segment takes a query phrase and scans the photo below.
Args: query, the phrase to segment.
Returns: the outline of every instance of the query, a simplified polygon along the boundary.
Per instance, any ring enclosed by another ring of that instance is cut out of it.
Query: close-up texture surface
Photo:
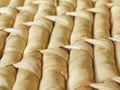
[[[120,19],[120,0],[0,0],[0,90],[120,90]]]

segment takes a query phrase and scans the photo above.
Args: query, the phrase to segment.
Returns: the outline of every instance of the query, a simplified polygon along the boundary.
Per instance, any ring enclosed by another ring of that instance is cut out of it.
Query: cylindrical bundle
[[[12,66],[12,65],[21,60],[23,52],[27,42],[28,33],[29,27],[22,24],[29,21],[32,21],[34,17],[35,12],[37,8],[35,5],[30,5],[27,7],[31,8],[30,7],[34,9],[34,12],[31,12],[31,9],[27,9],[27,10],[24,8],[28,6],[23,7],[22,9],[16,18],[15,24],[14,24],[13,28],[9,28],[5,29],[6,32],[10,32],[10,34],[6,41],[6,43],[4,51],[3,56],[0,63],[0,71],[1,71],[0,75],[0,79],[4,81],[4,84],[0,83],[0,88],[3,88],[1,89],[0,90],[12,90],[13,84],[14,84],[17,72],[16,68]],[[9,75],[9,70],[11,73],[11,76],[9,76]],[[3,72],[6,70],[6,73]],[[12,70],[14,72],[11,72]],[[5,69],[8,68],[7,70]],[[28,18],[25,18],[26,17]]]
[[[48,1],[49,3],[40,2],[37,13],[36,14],[34,18],[34,21],[32,22],[28,22],[24,24],[28,25],[32,25],[30,29],[29,30],[28,42],[24,52],[24,55],[22,61],[18,63],[13,65],[19,69],[18,72],[15,84],[14,85],[13,90],[38,90],[40,81],[41,80],[42,66],[42,54],[38,51],[44,49],[48,46],[47,45],[49,40],[50,32],[51,34],[53,26],[53,22],[45,18],[45,16],[51,15],[55,15],[55,6],[49,1]]]
[[[50,16],[46,17],[49,18],[49,19],[54,21],[56,22],[52,33],[50,38],[50,42],[49,43],[48,48],[52,48],[62,46],[69,44],[69,40],[73,25],[73,18],[64,14],[67,12],[69,12],[74,10],[74,3],[69,3],[71,2],[67,1],[62,0],[64,1],[61,0],[61,2],[57,8],[57,16]],[[72,8],[68,8],[68,6],[70,7]]]
[[[16,16],[18,12],[16,8],[17,7],[23,5],[24,1],[25,0],[20,0],[21,3],[19,3],[18,0],[16,0],[17,2],[12,2],[15,1],[15,0],[11,0],[9,5],[6,7],[1,7],[0,10],[1,15],[0,16],[0,22],[1,20],[0,25],[0,36],[2,36],[0,40],[0,57],[1,57],[3,49],[4,49],[5,41],[8,35],[8,33],[4,31],[5,28],[9,28],[13,26]]]
[[[112,41],[107,38],[108,37],[110,36],[110,12],[108,7],[101,3],[103,2],[101,1],[105,2],[103,0],[99,0],[98,2],[95,2],[100,4],[94,8],[90,9],[89,10],[96,13],[94,23],[95,23],[94,26],[94,38],[96,39],[86,39],[86,41],[94,45],[94,62],[95,74],[95,78],[96,82],[103,82],[108,79],[112,79],[114,77],[118,76],[115,60],[114,53],[114,47]],[[108,1],[109,0],[106,0],[106,4]]]
[[[49,19],[55,21],[55,23],[53,31],[51,35],[50,40],[48,47],[48,49],[41,51],[43,54],[43,71],[42,78],[39,90],[66,90],[67,74],[67,68],[68,60],[69,56],[67,51],[62,48],[58,48],[61,46],[63,46],[69,44],[69,40],[71,32],[72,32],[73,22],[73,18],[64,14],[67,12],[69,12],[74,10],[74,4],[75,0],[59,0],[58,6],[57,9],[57,16],[48,16]]]
[[[0,7],[3,7],[8,5],[10,1],[11,0],[0,0]]]
[[[69,40],[72,29],[73,23],[73,18],[69,16],[65,15],[60,15],[62,16],[55,16],[56,18],[57,20],[57,18],[61,20],[60,22],[56,22],[52,33],[51,36],[50,41],[48,47],[49,48],[60,47],[61,46],[68,45],[69,44]],[[65,20],[65,24],[64,22]]]
[[[113,44],[110,40],[106,39],[100,39],[97,41],[95,41],[96,45],[94,47],[94,60],[95,64],[94,62],[95,68],[95,76],[96,82],[102,82],[108,79],[110,79],[114,77],[118,76],[118,75],[115,62],[114,52],[114,48]]]
[[[94,76],[92,62],[93,62],[92,58],[93,59],[92,53],[93,54],[92,46],[84,41],[80,40],[76,42],[73,46],[73,48],[71,45],[70,49],[71,49],[70,53],[69,68],[69,75],[68,86],[68,90],[91,90],[93,89],[88,86],[88,85],[94,82]]]
[[[106,37],[110,37],[110,13],[109,8],[105,5],[103,5],[92,9],[88,9],[96,13],[95,15],[94,22],[94,32],[93,37],[97,39]]]
[[[111,35],[112,33],[112,38],[111,39],[116,42],[114,42],[115,44],[115,48],[116,56],[116,60],[118,68],[118,70],[120,75],[120,24],[119,26],[120,20],[119,21],[120,17],[119,15],[120,11],[120,6],[118,5],[116,5],[112,7],[111,10],[111,19],[112,27],[112,31]]]
[[[93,18],[93,14],[90,12],[86,11],[86,9],[91,8],[93,4],[92,3],[90,0],[77,0],[77,7],[75,12],[67,13],[70,15],[76,16],[75,19],[72,35],[71,33],[71,42],[70,40],[71,45],[65,46],[66,48],[71,49],[70,54],[70,58],[68,67],[69,69],[69,73],[68,86],[68,90],[92,90],[92,88],[88,86],[89,84],[94,82],[94,76],[92,62],[93,57],[92,55],[93,53],[92,46],[84,41],[83,39],[88,38],[92,38],[92,34]]]
[[[41,69],[42,65],[41,64],[42,56],[39,52],[35,51],[28,53],[25,55],[23,57],[22,61],[14,65],[15,67],[19,68],[16,79],[16,81],[12,90],[29,90],[27,89],[32,90],[38,90],[40,80],[41,76],[41,71],[42,67]]]
[[[64,50],[60,48],[52,48],[50,49],[49,49],[41,51],[42,52],[44,56],[43,57],[43,67],[42,78],[39,90],[49,90],[47,89],[52,90],[66,90],[66,86],[67,74],[67,67],[68,57],[69,59],[68,53]]]
[[[7,67],[0,68],[0,90],[12,90],[13,85],[15,81],[16,73],[16,68],[15,68],[12,66],[5,66]]]
[[[23,52],[27,42],[28,33],[29,27],[24,25],[23,23],[30,21],[32,21],[36,12],[37,8],[37,6],[35,5],[32,5],[28,6],[24,6],[23,8],[18,15],[17,14],[16,20],[14,24],[13,28],[6,28],[5,31],[10,33],[10,34],[7,39],[6,42],[6,43],[3,56],[1,59],[0,67],[1,66],[3,66],[15,64],[16,62],[20,61],[20,58],[18,57],[22,56]],[[29,10],[25,10],[24,7],[26,7],[30,8]],[[31,13],[31,8],[34,9],[34,13],[33,10]],[[16,59],[14,58],[17,57]],[[29,16],[31,17],[28,17]],[[7,59],[8,58],[10,59]]]

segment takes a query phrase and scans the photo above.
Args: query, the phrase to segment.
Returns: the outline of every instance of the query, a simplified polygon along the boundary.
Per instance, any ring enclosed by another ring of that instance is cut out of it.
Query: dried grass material
[[[19,68],[15,84],[14,85],[13,90],[22,90],[20,89],[25,90],[27,89],[32,90],[37,90],[39,85],[39,83],[41,76],[41,71],[40,71],[42,66],[41,63],[42,55],[38,52],[34,51],[36,52],[27,53],[29,54],[25,55],[24,56],[21,62],[20,62],[16,64],[13,65],[18,68]],[[25,82],[22,82],[23,81]]]
[[[23,10],[18,14],[18,17],[17,15],[16,20],[13,28],[8,28],[3,30],[5,31],[9,33],[10,33],[9,37],[7,38],[5,47],[3,57],[2,57],[0,65],[2,66],[11,65],[19,61],[20,59],[19,57],[17,61],[17,57],[15,60],[14,57],[13,56],[18,56],[22,56],[22,54],[26,45],[27,41],[29,27],[26,26],[21,23],[23,23],[28,21],[32,21],[34,16],[35,12],[32,13],[32,15],[30,10],[30,13],[28,10],[27,12]],[[31,14],[31,17],[29,18],[24,18],[30,15]],[[10,59],[11,56],[11,59],[7,60],[9,59],[6,59],[7,55]],[[35,9],[36,9],[36,7],[32,7]],[[12,53],[13,55],[12,57]]]
[[[40,50],[45,49],[47,46],[49,38],[49,36],[52,30],[53,26],[53,22],[43,17],[38,17],[38,15],[43,14],[44,15],[54,15],[55,13],[55,6],[50,3],[43,3],[39,4],[38,10],[35,16],[35,18],[33,22],[30,23],[33,23],[30,29],[29,30],[28,43],[25,49],[24,54],[22,61],[16,64],[13,65],[18,68],[19,68],[15,84],[14,85],[13,90],[22,90],[20,89],[24,90],[28,89],[29,90],[38,90],[40,80],[41,80],[42,65],[41,64],[42,56],[39,51]],[[48,25],[48,28],[46,28],[46,25]],[[52,13],[49,13],[50,12]],[[23,81],[25,82],[22,82]]]
[[[70,55],[69,66],[69,73],[68,88],[70,90],[76,90],[74,89],[82,90],[80,89],[85,90],[93,90],[89,87],[87,86],[91,83],[93,83],[94,76],[93,75],[92,59],[93,57],[92,55],[93,51],[92,53],[92,49],[91,45],[83,41],[78,41],[74,44],[76,44],[75,46],[73,45],[75,48],[77,44],[78,45],[84,46],[78,49],[72,48],[71,49]]]
[[[4,46],[5,46],[5,42],[4,44],[5,41],[5,37],[6,38],[8,34],[7,33],[2,31],[2,33],[0,30],[0,43],[1,41],[0,48],[0,58],[1,58]]]
[[[72,29],[73,23],[73,18],[64,14],[67,12],[75,10],[74,9],[74,4],[72,4],[73,0],[71,0],[67,1],[63,0],[58,1],[60,2],[58,7],[57,8],[57,16],[51,16],[45,17],[53,21],[55,21],[55,25],[53,31],[51,35],[50,40],[48,47],[48,49],[44,51],[42,51],[43,55],[44,55],[43,58],[43,76],[41,82],[41,84],[39,90],[49,90],[47,89],[56,90],[66,90],[66,86],[64,85],[66,85],[67,75],[67,66],[68,60],[69,56],[68,58],[68,53],[63,48],[59,48],[57,47],[63,46],[67,44],[69,44],[69,40]]]
[[[11,0],[0,0],[0,7],[4,7],[8,5],[10,1]]]
[[[28,44],[24,52],[24,54],[28,53],[29,52],[33,52],[31,51],[45,49],[47,47],[49,36],[52,30],[53,26],[53,22],[43,17],[39,18],[37,21],[36,18],[35,19],[32,23],[31,25],[33,26],[30,28],[29,35]],[[54,15],[55,13],[55,9],[54,5],[52,8],[50,4],[47,4],[48,5],[45,9],[46,4],[41,4],[40,3],[39,9],[41,10],[38,10],[38,12],[35,17],[37,17],[37,16],[41,14],[42,15],[41,13],[44,12],[43,14],[45,15],[45,14],[47,15]],[[51,12],[53,13],[49,14],[48,11],[50,12],[53,11]],[[47,10],[45,13],[44,10]],[[40,9],[43,8],[43,10]],[[34,39],[35,38],[37,39]]]
[[[102,82],[108,79],[110,79],[114,77],[118,76],[117,70],[116,67],[114,54],[113,50],[114,52],[114,47],[112,42],[110,40],[106,39],[103,38],[102,40],[102,38],[97,41],[100,41],[101,41],[99,45],[99,43],[95,44],[97,42],[95,39],[95,42],[93,39],[91,43],[90,39],[88,42],[94,45],[95,45],[94,48],[94,58],[95,72],[95,76],[96,82]],[[105,46],[102,45],[101,44],[101,43],[104,44]],[[109,48],[105,47],[106,46],[110,47]],[[93,40],[94,42],[93,44]]]
[[[9,7],[4,7],[0,8],[0,14],[1,12],[0,18],[0,22],[1,20],[0,25],[0,36],[4,36],[0,39],[0,57],[2,54],[2,52],[4,48],[6,37],[7,39],[8,34],[9,33],[5,32],[4,31],[5,28],[9,28],[13,26],[16,16],[18,12],[15,8]]]
[[[61,11],[58,10],[61,8],[65,8],[69,9],[67,10],[70,11],[74,9],[74,7],[70,5],[70,4],[65,1],[62,2],[62,0],[60,6],[56,7],[59,9],[57,9],[58,13],[57,11],[58,16],[53,16],[45,17],[51,20],[56,22],[51,36],[49,46],[48,44],[48,48],[52,48],[56,47],[63,46],[69,43],[69,40],[73,25],[73,18],[69,16],[65,15],[62,15],[64,14],[60,12],[64,12],[65,14],[66,10],[65,9]],[[66,6],[71,6],[71,8],[67,8],[68,7]]]
[[[98,83],[92,84],[90,86],[98,90],[119,90],[120,89],[120,85],[115,82],[116,81],[111,80],[107,80],[102,83]]]
[[[69,40],[72,29],[73,24],[73,20],[72,17],[64,15],[60,15],[62,16],[58,16],[55,18],[52,19],[56,19],[56,22],[51,36],[50,41],[48,48],[51,48],[63,46],[69,44]]]
[[[79,2],[76,4],[80,6],[77,6],[76,11],[76,13],[71,13],[72,16],[76,16],[75,19],[73,30],[72,35],[71,33],[71,38],[70,43],[72,44],[76,42],[77,40],[87,38],[91,38],[92,36],[92,31],[93,17],[92,13],[89,12],[85,10],[83,10],[85,6],[85,9],[91,7],[92,7],[92,2],[88,1],[86,1],[80,0],[82,1],[77,1]],[[80,4],[82,3],[85,5],[81,6],[78,4]]]
[[[65,90],[66,86],[65,85],[67,78],[67,70],[66,66],[67,68],[68,57],[68,53],[62,49],[60,48],[51,48],[53,49],[49,49],[42,51],[43,55],[44,55],[43,60],[44,60],[43,63],[43,75],[40,87],[40,90],[42,89],[43,90],[51,89],[53,90],[57,90],[55,89],[60,90]]]
[[[115,46],[116,60],[119,73],[120,75],[120,34],[119,36],[120,32],[120,28],[119,30],[120,26],[119,24],[120,22],[119,18],[120,20],[120,16],[117,14],[120,13],[120,6],[118,5],[114,5],[111,9],[111,18],[112,28],[112,32],[111,33],[113,37],[111,38],[114,42]],[[119,83],[120,83],[120,82],[119,81]]]
[[[94,76],[93,71],[92,61],[93,55],[93,51],[91,45],[87,43],[83,40],[81,39],[90,38],[92,37],[92,31],[93,19],[93,15],[92,13],[87,11],[86,9],[92,7],[92,2],[88,0],[84,1],[86,0],[78,0],[77,3],[77,5],[76,12],[72,12],[66,13],[66,14],[74,16],[76,16],[75,19],[73,31],[71,35],[71,42],[70,40],[71,45],[67,46],[64,47],[67,48],[71,49],[70,55],[69,66],[69,77],[67,87],[68,85],[68,90],[92,90],[92,88],[88,86],[91,83],[93,83]]]
[[[0,90],[11,90],[15,81],[16,73],[16,69],[12,66],[5,66],[7,67],[0,68],[0,82],[1,80],[0,85]],[[9,75],[8,73],[9,71]]]
[[[95,8],[88,9],[88,11],[90,11],[96,13],[95,15],[94,26],[94,38],[110,37],[110,22],[109,24],[110,20],[110,15],[109,8],[107,6],[103,5],[102,6]]]
[[[15,67],[12,66],[12,65],[21,60],[23,52],[27,42],[28,32],[29,27],[26,26],[22,24],[22,23],[33,20],[35,12],[31,13],[31,11],[29,12],[28,10],[27,12],[23,10],[21,10],[21,11],[17,17],[16,16],[16,21],[14,22],[19,24],[14,24],[13,28],[8,28],[3,30],[5,31],[9,33],[10,33],[9,37],[7,38],[5,47],[4,51],[3,56],[0,63],[0,71],[4,70],[7,66],[9,69],[10,70],[8,71],[7,69],[7,76],[2,76],[2,74],[0,74],[0,79],[4,80],[5,85],[4,83],[4,85],[0,85],[0,88],[4,88],[3,89],[0,90],[8,89],[6,90],[11,90],[15,82],[14,78],[15,80],[17,72],[15,68]],[[11,71],[14,70],[14,72],[11,72],[12,74],[13,75],[9,76],[9,72],[10,71]],[[31,15],[31,17],[29,18],[24,18],[29,16]],[[35,9],[36,9],[36,7],[32,7]],[[10,79],[11,81],[8,80]],[[11,67],[13,68],[10,68]],[[7,85],[9,86],[6,86]]]

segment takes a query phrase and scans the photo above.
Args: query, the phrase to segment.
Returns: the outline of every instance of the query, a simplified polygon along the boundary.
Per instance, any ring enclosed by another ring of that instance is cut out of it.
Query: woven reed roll
[[[84,41],[85,38],[91,38],[92,36],[92,31],[93,19],[93,15],[92,13],[87,11],[86,9],[89,8],[91,8],[93,5],[91,1],[89,0],[77,0],[77,3],[76,12],[72,12],[66,13],[73,16],[76,16],[75,19],[73,31],[71,35],[71,45],[65,46],[65,48],[71,49],[70,53],[69,68],[69,73],[68,86],[68,90],[92,90],[92,88],[88,86],[91,83],[93,83],[94,76],[92,63],[93,53],[92,46]]]
[[[38,51],[46,48],[48,43],[50,34],[52,31],[53,26],[53,22],[45,18],[44,16],[50,15],[54,15],[55,13],[55,6],[53,5],[54,1],[55,0],[44,2],[37,2],[37,4],[39,4],[38,10],[34,18],[34,21],[32,22],[23,23],[26,25],[32,25],[29,31],[29,33],[28,42],[26,47],[24,53],[22,61],[14,65],[15,67],[19,68],[15,84],[14,85],[13,90],[38,90],[40,81],[41,81],[42,65],[42,54]],[[35,1],[34,3],[36,3]]]
[[[0,8],[0,14],[1,12],[0,18],[0,22],[1,20],[0,25],[0,39],[1,37],[0,42],[0,58],[1,56],[5,45],[5,41],[8,35],[8,33],[4,31],[5,28],[9,28],[13,26],[16,16],[18,12],[16,8],[16,7],[21,6],[23,5],[24,1],[25,0],[20,0],[21,3],[19,3],[18,0],[12,0],[11,0],[9,4],[8,3],[7,7],[4,7]],[[18,1],[16,2],[14,1]]]
[[[43,54],[43,70],[42,78],[39,90],[65,90],[68,88],[66,87],[67,81],[67,71],[68,57],[69,59],[68,53],[63,49],[58,47],[68,44],[69,44],[70,35],[72,31],[73,23],[73,18],[64,14],[67,12],[69,12],[74,10],[74,6],[75,0],[59,0],[58,6],[57,9],[57,16],[48,16],[47,18],[51,20],[55,21],[55,23],[48,46],[48,49],[41,51]]]
[[[16,18],[15,24],[14,24],[13,28],[6,28],[5,31],[9,33],[10,33],[10,34],[7,39],[5,47],[3,56],[0,63],[0,78],[3,82],[0,83],[0,90],[11,90],[15,81],[17,72],[16,68],[12,66],[12,65],[21,60],[23,52],[27,42],[28,29],[30,29],[26,26],[22,24],[25,22],[30,21],[34,18],[31,18],[34,17],[34,14],[32,14],[33,13],[36,13],[34,12],[31,13],[31,11],[29,13],[29,10],[23,10],[25,9],[21,10],[17,17]],[[36,5],[34,8],[34,5],[30,5],[29,7],[33,7],[35,11]],[[25,18],[23,17],[28,17],[29,15],[30,14],[32,15],[31,16],[30,18]]]

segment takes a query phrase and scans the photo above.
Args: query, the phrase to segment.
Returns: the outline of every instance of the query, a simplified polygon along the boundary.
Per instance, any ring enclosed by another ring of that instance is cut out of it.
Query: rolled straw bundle
[[[115,60],[114,53],[114,47],[112,42],[109,39],[105,38],[110,36],[110,22],[109,24],[110,18],[110,13],[109,9],[106,5],[102,4],[105,3],[105,1],[101,0],[100,0],[97,2],[95,2],[100,4],[95,6],[97,7],[96,8],[90,9],[89,10],[89,11],[96,12],[95,18],[94,33],[95,31],[94,35],[95,39],[86,39],[86,41],[94,45],[94,60],[95,72],[95,76],[96,82],[102,82],[107,80],[108,79],[112,79],[114,77],[118,76]],[[106,1],[107,4],[108,0],[106,0]],[[102,26],[105,25],[105,27]],[[101,30],[99,29],[102,28]],[[103,3],[101,2],[103,1]]]
[[[93,79],[94,74],[93,73],[92,60],[93,56],[92,55],[93,53],[92,46],[84,41],[83,39],[87,38],[91,38],[92,36],[92,32],[93,18],[93,14],[85,10],[88,8],[91,8],[92,6],[92,2],[89,0],[78,0],[77,3],[77,5],[76,12],[69,12],[65,14],[76,16],[75,19],[73,31],[71,35],[71,45],[63,46],[66,48],[71,49],[70,54],[69,67],[69,73],[68,86],[68,90],[92,90],[92,88],[88,86],[90,83],[94,83],[93,82],[94,77]]]
[[[42,65],[42,54],[40,54],[39,50],[45,49],[47,46],[50,34],[52,31],[53,26],[53,22],[45,18],[45,16],[50,15],[55,15],[55,9],[54,0],[51,2],[52,1],[42,2],[35,2],[33,3],[39,4],[38,10],[36,16],[35,14],[34,21],[32,22],[23,23],[26,25],[31,26],[30,30],[29,31],[28,43],[25,49],[24,54],[22,61],[17,63],[18,64],[14,64],[15,67],[19,68],[15,84],[14,85],[13,90],[38,90],[39,86],[39,83],[41,79]]]
[[[67,12],[69,12],[74,10],[74,6],[75,0],[59,0],[58,6],[57,9],[57,16],[51,16],[45,17],[51,20],[55,21],[55,25],[53,31],[51,35],[50,40],[48,47],[48,49],[40,51],[43,53],[43,71],[42,78],[39,90],[49,90],[47,89],[54,90],[66,90],[67,72],[67,67],[68,61],[69,55],[68,57],[68,52],[62,48],[58,48],[61,46],[65,46],[63,45],[69,44],[69,40],[73,25],[73,18],[64,14]],[[71,8],[68,8],[69,7]]]
[[[120,24],[119,26],[120,20],[119,21],[120,17],[118,14],[120,13],[120,5],[119,7],[120,3],[119,1],[119,3],[117,2],[118,3],[114,2],[112,3],[111,4],[111,21],[112,29],[111,33],[112,37],[108,38],[113,41],[114,41],[115,47],[115,55],[118,69],[119,74],[120,76],[120,54],[119,56],[120,52],[120,34],[119,36],[120,32],[120,28],[119,30]],[[119,77],[115,77],[117,78],[112,79],[118,82],[119,84],[120,82],[120,78]]]
[[[9,28],[13,26],[16,16],[18,12],[16,8],[17,7],[23,5],[24,1],[25,0],[19,0],[21,1],[15,0],[10,0],[10,2],[8,6],[6,7],[4,7],[0,8],[0,14],[1,12],[0,18],[0,22],[1,20],[0,25],[0,39],[1,37],[0,42],[0,58],[1,56],[4,48],[6,37],[7,39],[8,33],[4,31],[5,28]],[[15,2],[16,1],[18,2]]]
[[[25,7],[22,7],[22,11],[21,9],[20,12],[17,17],[13,28],[9,28],[5,29],[5,31],[10,33],[10,34],[6,42],[6,46],[5,47],[3,56],[0,63],[0,79],[4,81],[5,82],[1,82],[0,85],[0,90],[11,90],[15,81],[17,72],[16,68],[12,66],[15,63],[21,60],[22,56],[22,54],[26,45],[27,41],[28,29],[30,28],[22,24],[25,22],[30,21],[33,19],[35,12],[36,6],[32,5],[30,5],[26,7],[30,7],[34,9],[34,12],[31,12],[31,9],[30,11],[25,9]],[[30,15],[32,16],[29,18],[25,18],[23,17],[28,17]],[[10,72],[10,76],[9,74]]]

